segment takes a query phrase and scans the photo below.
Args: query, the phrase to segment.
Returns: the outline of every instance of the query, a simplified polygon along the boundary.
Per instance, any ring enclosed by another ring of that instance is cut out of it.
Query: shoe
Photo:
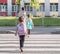
[[[29,36],[28,37],[29,39]]]
[[[23,52],[22,48],[21,51],[22,52]]]

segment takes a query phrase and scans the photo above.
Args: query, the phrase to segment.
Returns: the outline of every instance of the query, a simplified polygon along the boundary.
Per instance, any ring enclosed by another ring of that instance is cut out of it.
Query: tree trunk
[[[17,17],[20,11],[20,4],[19,2],[17,12]],[[19,1],[20,3],[20,0]]]

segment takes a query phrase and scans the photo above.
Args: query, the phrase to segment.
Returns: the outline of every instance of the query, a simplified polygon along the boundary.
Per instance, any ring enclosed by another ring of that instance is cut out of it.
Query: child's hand
[[[29,35],[27,34],[26,35],[29,39]]]

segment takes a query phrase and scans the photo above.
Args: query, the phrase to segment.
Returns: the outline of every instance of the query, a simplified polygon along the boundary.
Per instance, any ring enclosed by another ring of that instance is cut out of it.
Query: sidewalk
[[[44,27],[40,26],[36,26],[31,30],[31,34],[60,34],[60,26],[54,26]],[[9,33],[15,33],[16,27],[14,26],[2,26],[4,27],[0,26],[0,33],[3,33],[1,32],[6,33],[4,32]]]

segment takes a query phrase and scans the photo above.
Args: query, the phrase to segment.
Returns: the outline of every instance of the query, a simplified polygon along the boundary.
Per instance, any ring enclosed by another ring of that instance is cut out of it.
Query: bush
[[[1,17],[0,20],[0,26],[13,26],[17,25],[17,23],[18,21],[16,17]],[[39,17],[39,19],[37,18],[38,19],[35,18],[33,19],[32,19],[35,26],[39,26],[40,25],[40,21],[41,21]]]
[[[15,26],[16,24],[16,17],[10,17],[12,16],[8,17],[0,17],[0,26]]]
[[[42,18],[36,18],[32,19],[35,26],[41,26],[42,24]]]
[[[0,20],[0,26],[15,26],[17,23],[18,22],[17,17],[1,17]],[[44,20],[44,26],[60,26],[60,18],[55,18],[49,17],[45,17]],[[35,26],[42,26],[42,18],[40,17],[33,17],[32,19]]]

